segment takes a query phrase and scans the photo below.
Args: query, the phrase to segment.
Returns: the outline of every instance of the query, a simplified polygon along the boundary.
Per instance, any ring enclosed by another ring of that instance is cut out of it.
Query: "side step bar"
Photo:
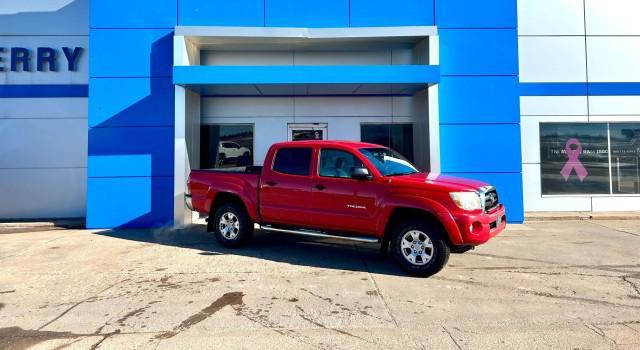
[[[372,237],[360,236],[346,236],[330,234],[318,231],[306,230],[298,230],[278,228],[269,225],[260,226],[260,229],[265,231],[272,232],[286,233],[306,236],[322,238],[329,238],[346,240],[367,243],[379,243],[380,239]]]

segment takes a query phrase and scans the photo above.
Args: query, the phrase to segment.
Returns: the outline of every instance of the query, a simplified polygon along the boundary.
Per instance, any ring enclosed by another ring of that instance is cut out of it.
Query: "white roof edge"
[[[359,27],[337,28],[295,28],[273,27],[240,27],[218,26],[177,26],[175,29],[175,36],[196,37],[224,37],[271,38],[297,38],[320,39],[345,38],[391,37],[420,37],[437,36],[437,26],[409,26],[387,27]]]

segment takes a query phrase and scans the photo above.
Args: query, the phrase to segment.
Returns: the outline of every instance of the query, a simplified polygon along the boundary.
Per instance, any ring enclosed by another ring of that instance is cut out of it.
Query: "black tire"
[[[394,230],[391,239],[391,251],[397,263],[410,274],[421,277],[427,277],[435,274],[441,270],[447,263],[450,255],[450,248],[444,238],[446,233],[437,225],[423,220],[408,220],[397,225]],[[420,237],[413,254],[414,258],[414,263],[404,256],[408,252],[410,256],[412,247],[414,247],[414,242],[407,239],[407,244],[412,244],[409,246],[402,247],[402,241],[406,234],[408,236],[416,235]],[[414,254],[417,252],[424,252],[426,256],[430,252],[430,258],[426,259],[422,259],[423,254]],[[427,248],[429,240],[431,244],[431,248]]]
[[[451,246],[450,248],[450,252],[454,254],[461,254],[469,251],[475,248],[473,247],[475,246],[466,245],[464,246]]]
[[[212,216],[210,216],[210,221],[208,227],[210,231],[213,231],[218,242],[225,247],[236,248],[245,244],[250,240],[253,235],[254,230],[254,226],[245,210],[241,205],[234,203],[225,203],[216,208]],[[225,220],[228,224],[221,222]]]
[[[223,166],[226,162],[226,155],[222,153],[218,155],[218,166]]]

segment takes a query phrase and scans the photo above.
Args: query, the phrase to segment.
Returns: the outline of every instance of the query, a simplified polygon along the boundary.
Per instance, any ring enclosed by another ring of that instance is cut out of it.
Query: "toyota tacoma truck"
[[[190,209],[208,215],[207,228],[224,247],[240,247],[252,237],[255,223],[264,232],[286,233],[328,238],[337,238],[361,242],[380,243],[382,254],[390,252],[399,265],[412,274],[424,277],[435,274],[445,266],[451,253],[461,253],[486,242],[504,230],[506,225],[505,207],[500,202],[495,188],[483,182],[422,172],[394,150],[375,144],[345,141],[294,141],[271,145],[262,167],[252,166],[241,171],[207,170],[193,170],[189,176],[186,200]]]

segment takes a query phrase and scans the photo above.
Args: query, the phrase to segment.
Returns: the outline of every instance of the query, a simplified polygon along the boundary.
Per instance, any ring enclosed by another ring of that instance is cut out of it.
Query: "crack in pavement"
[[[97,342],[90,347],[90,350],[94,350],[98,348],[103,342],[112,336],[120,333],[120,330],[118,329],[114,331],[106,334]]]
[[[100,294],[108,290],[121,283],[125,282],[129,280],[129,278],[122,280],[111,285],[105,288],[97,293],[93,296],[87,298],[76,303],[48,322],[38,328],[37,331],[39,331],[58,320],[72,310],[84,303],[95,300]]]
[[[392,312],[387,301],[377,283],[373,277],[370,269],[365,258],[363,256],[359,248],[357,251],[362,262],[365,268],[367,276],[374,287],[377,294],[382,301],[389,316],[393,322],[395,327],[399,327],[398,321],[395,316]]]
[[[606,334],[601,328],[594,324],[586,324],[585,322],[585,326],[596,334],[598,335],[605,340],[612,343],[617,347],[619,345],[616,340],[606,335]]]
[[[259,325],[269,330],[286,337],[317,349],[332,349],[335,347],[325,344],[320,345],[302,334],[298,334],[295,330],[285,328],[281,325],[266,318],[267,317],[258,313],[253,313],[246,308],[246,304],[241,306],[232,306],[238,315],[245,317],[246,319]]]
[[[172,338],[180,333],[189,329],[193,326],[205,320],[226,306],[243,305],[243,301],[244,293],[240,292],[227,292],[208,306],[204,308],[197,313],[190,316],[184,320],[178,325],[174,327],[172,331],[163,332],[155,337],[154,338],[159,340]]]
[[[594,224],[593,225],[608,229],[618,232],[628,234],[633,236],[640,237],[640,234],[639,234],[632,232],[627,231],[604,225],[591,221],[586,221],[590,224]]]
[[[456,339],[453,336],[449,330],[443,325],[442,326],[442,327],[445,332],[453,342],[459,350],[461,350],[463,349]]]
[[[433,279],[451,282],[455,282],[475,286],[513,291],[526,294],[549,298],[569,301],[586,303],[609,306],[633,308],[634,309],[640,309],[640,306],[623,304],[601,300],[587,298],[568,296],[560,295],[547,292],[539,291],[528,289],[520,289],[510,288],[506,286],[498,285],[490,285],[485,283],[474,281],[458,279],[454,279],[438,276],[432,276]]]
[[[621,276],[621,279],[632,287],[635,291],[638,296],[640,296],[640,286],[639,286],[634,282],[628,279],[633,277],[629,276]]]
[[[295,307],[298,312],[299,316],[306,321],[323,329],[331,330],[337,332],[337,333],[345,335],[359,339],[367,343],[372,343],[367,340],[359,336],[353,334],[346,331],[335,328],[331,328],[327,327],[323,324],[317,321],[313,320],[309,314],[307,314],[305,310],[300,307],[301,306],[296,305]]]

